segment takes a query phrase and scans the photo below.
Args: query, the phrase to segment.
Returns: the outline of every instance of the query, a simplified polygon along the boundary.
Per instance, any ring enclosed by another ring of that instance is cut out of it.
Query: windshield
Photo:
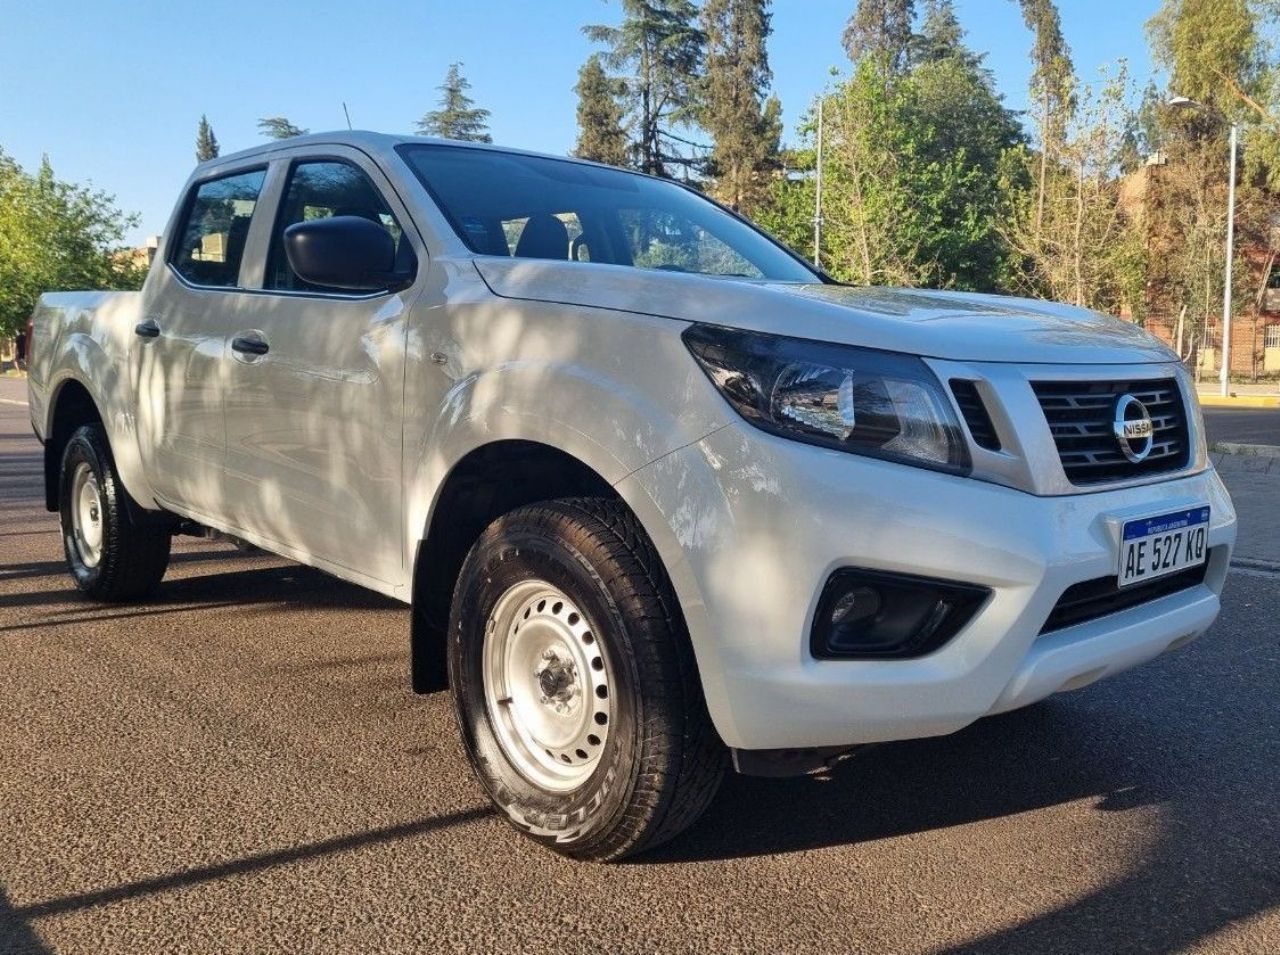
[[[397,149],[435,199],[465,245],[478,254],[599,263],[760,280],[805,283],[822,281],[804,263],[757,230],[696,193],[674,183],[628,172],[570,161],[462,147],[406,144]]]

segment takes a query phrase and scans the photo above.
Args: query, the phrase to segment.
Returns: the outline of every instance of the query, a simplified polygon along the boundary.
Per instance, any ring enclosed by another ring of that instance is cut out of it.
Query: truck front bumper
[[[1119,672],[1186,644],[1214,622],[1235,538],[1236,513],[1214,470],[1136,488],[1044,498],[993,484],[887,463],[776,438],[734,423],[636,472],[618,485],[651,534],[670,572],[690,630],[712,719],[728,746],[750,750],[835,747],[953,733],[985,715],[1008,711]],[[810,630],[820,591],[832,572],[845,566],[987,586],[993,594],[964,628],[940,649],[914,660],[817,660],[809,650]],[[1204,504],[1210,505],[1209,562],[1203,583],[1106,616],[1040,635],[1051,610],[1070,585],[1116,574],[1122,522]]]

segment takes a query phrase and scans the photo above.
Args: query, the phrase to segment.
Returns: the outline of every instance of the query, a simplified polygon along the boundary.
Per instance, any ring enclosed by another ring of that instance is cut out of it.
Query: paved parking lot
[[[1131,674],[945,738],[869,749],[825,777],[778,781],[731,778],[700,827],[672,845],[630,864],[607,868],[564,861],[521,840],[488,811],[456,741],[447,694],[415,698],[406,685],[407,615],[399,605],[286,562],[192,541],[182,543],[158,600],[144,606],[103,609],[78,600],[65,577],[55,521],[40,505],[39,455],[22,406],[0,402],[0,952],[423,951],[1219,952],[1280,952],[1280,579],[1258,559],[1231,575],[1223,618],[1208,638]]]
[[[1252,444],[1280,445],[1280,409],[1270,408],[1235,408],[1205,407],[1203,411],[1208,437],[1211,442],[1226,442]]]

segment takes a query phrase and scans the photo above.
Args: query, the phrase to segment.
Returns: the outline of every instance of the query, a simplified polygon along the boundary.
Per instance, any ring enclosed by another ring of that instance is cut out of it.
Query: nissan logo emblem
[[[1144,405],[1131,394],[1125,394],[1118,399],[1115,408],[1112,426],[1120,451],[1131,463],[1139,463],[1145,460],[1152,451],[1154,439],[1154,427],[1151,417]]]

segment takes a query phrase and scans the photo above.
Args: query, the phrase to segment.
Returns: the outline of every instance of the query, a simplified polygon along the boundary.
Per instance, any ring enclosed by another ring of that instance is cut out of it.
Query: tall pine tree
[[[214,132],[205,115],[202,114],[198,127],[195,151],[197,162],[204,162],[219,156],[220,148]]]
[[[442,94],[440,108],[426,113],[417,123],[417,130],[422,134],[451,140],[491,143],[493,139],[488,131],[489,110],[476,107],[467,93],[471,86],[461,73],[462,63],[456,62],[450,65],[445,81],[439,88]]]
[[[1017,0],[1021,5],[1024,21],[1033,34],[1031,92],[1037,106],[1036,120],[1040,130],[1040,164],[1037,189],[1036,233],[1043,227],[1047,182],[1052,154],[1062,146],[1076,104],[1075,95],[1076,79],[1069,49],[1061,30],[1061,19],[1054,0]]]
[[[850,59],[856,64],[868,57],[878,59],[891,74],[900,74],[907,68],[913,36],[913,26],[915,15],[914,0],[858,0],[855,11],[847,22],[842,38],[843,45]]]
[[[917,64],[940,60],[958,56],[968,58],[974,63],[980,63],[982,58],[968,49],[963,42],[965,32],[956,14],[952,0],[925,0],[920,33],[913,38],[912,61]]]
[[[579,132],[574,154],[578,157],[617,166],[625,166],[628,159],[628,145],[626,132],[623,126],[624,110],[618,99],[619,83],[609,78],[602,66],[598,55],[592,55],[579,71],[579,78],[575,90],[578,96],[577,117]]]
[[[770,0],[706,0],[702,13],[702,28],[706,37],[706,67],[700,125],[714,138],[711,166],[717,196],[736,210],[749,212],[761,202],[768,189],[767,176],[778,163],[779,105],[765,109],[765,95],[772,76],[765,42],[771,31]]]
[[[701,164],[701,158],[691,153],[689,146],[697,146],[674,131],[690,124],[697,104],[698,78],[702,69],[705,37],[697,25],[698,10],[691,0],[621,0],[623,19],[621,27],[595,25],[582,28],[590,40],[608,47],[603,55],[604,65],[617,73],[626,90],[626,110],[634,138],[631,147],[636,167],[645,173],[668,176],[670,166],[681,165],[687,169]]]

